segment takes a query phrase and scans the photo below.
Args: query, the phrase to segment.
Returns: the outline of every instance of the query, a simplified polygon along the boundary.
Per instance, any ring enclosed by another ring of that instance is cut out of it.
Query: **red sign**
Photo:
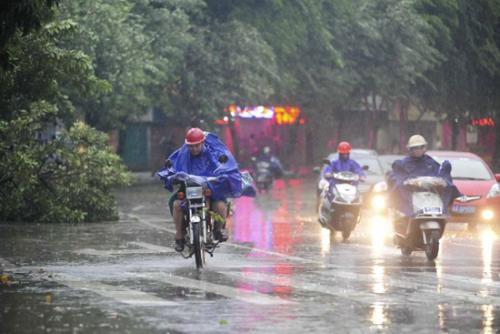
[[[484,126],[488,127],[492,127],[495,126],[495,121],[490,117],[486,118],[474,119],[471,120],[471,125],[475,126],[479,126],[484,127]]]

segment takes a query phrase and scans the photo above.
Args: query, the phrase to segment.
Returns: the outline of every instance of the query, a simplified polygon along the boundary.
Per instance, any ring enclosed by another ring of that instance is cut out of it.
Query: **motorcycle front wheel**
[[[429,243],[425,245],[425,252],[426,256],[429,261],[433,261],[437,256],[439,252],[439,242],[440,232],[438,231],[431,231],[430,236]]]
[[[193,224],[192,226],[193,238],[193,244],[195,260],[196,265],[197,269],[201,269],[203,266],[205,261],[204,256],[204,250],[202,244],[200,229],[200,224]]]
[[[402,255],[406,256],[410,256],[412,252],[412,249],[409,247],[405,246],[401,246],[401,251]]]
[[[342,229],[342,234],[343,242],[347,242],[350,236],[351,232],[352,231],[348,229],[344,229],[343,231]]]

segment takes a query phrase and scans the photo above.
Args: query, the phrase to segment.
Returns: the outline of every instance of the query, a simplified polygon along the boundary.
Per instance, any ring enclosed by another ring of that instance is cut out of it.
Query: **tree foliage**
[[[89,221],[116,218],[116,209],[110,187],[127,183],[129,177],[118,157],[109,151],[106,136],[79,123],[73,126],[75,119],[73,101],[95,98],[109,90],[109,83],[96,77],[90,59],[82,51],[61,48],[57,42],[73,32],[74,24],[70,21],[55,21],[46,24],[39,30],[24,34],[20,30],[11,36],[4,51],[9,55],[9,65],[0,71],[0,153],[1,187],[0,220],[16,221],[59,222]],[[54,130],[56,124],[65,124],[60,135]],[[81,151],[82,144],[88,148],[86,153]]]

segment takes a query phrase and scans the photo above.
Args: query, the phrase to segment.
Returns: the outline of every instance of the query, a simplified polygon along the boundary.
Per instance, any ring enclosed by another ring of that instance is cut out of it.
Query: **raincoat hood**
[[[212,190],[214,199],[224,199],[228,197],[255,196],[255,190],[247,176],[243,177],[238,168],[238,164],[232,154],[227,148],[225,144],[215,135],[211,133],[206,133],[204,144],[202,151],[199,155],[194,156],[189,152],[188,145],[184,144],[177,150],[173,153],[168,158],[172,164],[170,168],[164,168],[157,173],[164,182],[167,189],[173,192],[172,176],[179,172],[204,177],[219,177],[219,182],[207,182],[207,186]],[[219,161],[223,155],[227,160],[224,162]]]

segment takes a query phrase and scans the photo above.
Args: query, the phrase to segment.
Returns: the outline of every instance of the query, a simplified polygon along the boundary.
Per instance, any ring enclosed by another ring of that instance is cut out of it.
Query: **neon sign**
[[[246,107],[242,108],[236,105],[231,105],[224,109],[224,111],[229,113],[233,117],[261,119],[265,119],[274,120],[277,125],[289,125],[294,124],[298,121],[302,126],[305,122],[303,118],[299,118],[300,114],[300,108],[295,106],[264,106]]]
[[[486,127],[491,127],[495,126],[495,121],[490,117],[486,117],[488,118],[472,119],[471,121],[471,125],[476,126]]]

